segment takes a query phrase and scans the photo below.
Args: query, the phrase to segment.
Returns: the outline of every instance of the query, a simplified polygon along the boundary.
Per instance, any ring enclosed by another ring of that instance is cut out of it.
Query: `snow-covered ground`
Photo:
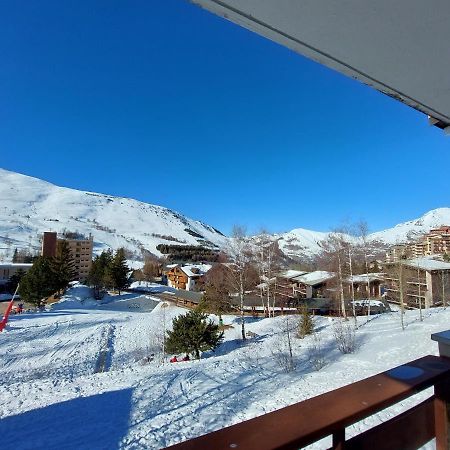
[[[224,322],[230,326],[225,333],[225,342],[214,352],[205,353],[202,360],[173,364],[163,363],[159,352],[164,326],[169,326],[173,317],[186,311],[172,305],[164,308],[147,294],[127,294],[103,299],[100,305],[90,298],[87,288],[75,285],[64,299],[46,312],[12,317],[6,331],[0,334],[0,433],[2,449],[110,449],[115,448],[156,449],[272,411],[366,377],[427,354],[437,354],[437,344],[430,339],[430,334],[450,328],[450,310],[437,309],[426,311],[424,322],[419,322],[417,311],[408,311],[405,318],[406,330],[402,332],[398,311],[374,317],[366,324],[362,317],[356,336],[358,347],[354,354],[344,355],[337,350],[333,335],[333,320],[322,317],[315,318],[316,338],[293,339],[296,369],[290,373],[283,370],[286,345],[286,318],[248,319],[247,329],[253,333],[244,346],[240,340],[238,317],[224,316]],[[430,392],[425,392],[349,428],[348,436],[376,424],[427,396]],[[326,365],[317,372],[312,368],[309,356],[313,344],[317,345],[317,335]],[[325,449],[329,442],[322,441],[312,447]],[[149,362],[144,359],[152,354],[154,359]],[[295,325],[291,316],[289,326]]]

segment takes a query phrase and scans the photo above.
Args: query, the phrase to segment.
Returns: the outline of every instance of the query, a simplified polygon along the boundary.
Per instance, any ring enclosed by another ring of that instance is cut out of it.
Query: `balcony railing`
[[[450,449],[449,425],[450,403],[450,331],[432,335],[432,339],[438,341],[440,356],[426,356],[379,374],[310,399],[255,418],[170,447],[171,450],[227,450],[231,449],[244,450],[296,450],[331,435],[333,449],[396,449],[406,450],[419,448],[435,437],[437,450]],[[434,393],[430,398],[401,414],[365,432],[346,440],[345,429],[349,426],[430,387],[434,387]]]

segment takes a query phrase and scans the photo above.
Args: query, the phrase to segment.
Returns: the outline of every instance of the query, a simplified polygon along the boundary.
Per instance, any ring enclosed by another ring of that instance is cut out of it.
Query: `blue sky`
[[[275,232],[301,227],[325,231],[347,221],[366,219],[373,232],[419,216],[431,209],[449,205],[448,170],[450,163],[450,138],[428,124],[425,116],[373,90],[184,1],[42,1],[36,2],[0,2],[0,166],[63,186],[123,196],[169,207],[189,216],[204,221],[228,233],[235,223],[246,225],[251,232],[263,227]]]

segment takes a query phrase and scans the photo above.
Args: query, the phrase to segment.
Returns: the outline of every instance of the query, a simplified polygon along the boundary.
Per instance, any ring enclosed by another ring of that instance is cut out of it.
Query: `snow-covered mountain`
[[[417,219],[405,222],[397,225],[392,228],[376,232],[369,234],[368,239],[373,242],[379,242],[387,246],[389,245],[411,241],[430,231],[430,229],[438,227],[442,225],[450,225],[450,208],[445,207],[436,209],[428,212],[421,217]],[[278,240],[280,249],[288,256],[294,258],[307,258],[315,255],[320,252],[320,241],[325,240],[330,233],[324,232],[319,232],[298,228],[286,233],[277,234],[273,236]]]
[[[161,254],[156,248],[158,244],[223,246],[227,238],[214,228],[201,222],[186,217],[169,209],[131,199],[59,187],[39,179],[0,169],[0,259],[10,257],[14,248],[30,248],[36,251],[39,247],[39,239],[43,231],[76,231],[86,235],[93,233],[95,243],[94,252],[98,253],[103,249],[124,247],[139,254],[143,248],[157,255]]]
[[[414,240],[433,229],[443,225],[450,225],[450,208],[446,207],[430,210],[420,218],[402,223],[397,225],[392,228],[386,230],[373,233],[370,236],[371,239],[376,239],[384,242],[390,244],[400,243]]]
[[[201,222],[186,217],[169,209],[131,199],[59,187],[39,179],[0,169],[0,260],[10,258],[14,248],[24,248],[39,249],[39,238],[43,231],[77,231],[83,234],[93,233],[95,244],[95,252],[99,253],[102,249],[125,247],[139,255],[144,248],[159,256],[158,244],[222,246],[226,244],[227,238],[214,228]],[[392,228],[370,234],[368,239],[389,245],[412,240],[427,232],[432,228],[450,224],[450,208],[445,207],[433,210],[414,220],[399,224]],[[320,242],[325,239],[329,233],[298,228],[291,231],[273,235],[285,255],[292,258],[310,258],[320,252]]]

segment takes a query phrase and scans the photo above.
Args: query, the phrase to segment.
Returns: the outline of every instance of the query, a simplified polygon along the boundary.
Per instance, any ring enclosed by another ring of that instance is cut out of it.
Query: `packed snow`
[[[422,323],[417,311],[406,311],[406,331],[401,330],[399,312],[358,318],[356,353],[344,355],[339,352],[333,336],[334,318],[315,317],[316,334],[303,339],[293,338],[295,371],[284,371],[287,340],[285,329],[295,325],[293,316],[270,318],[247,318],[247,329],[250,336],[245,345],[240,339],[239,318],[230,315],[224,316],[225,340],[215,352],[204,353],[201,360],[171,364],[162,358],[161,346],[164,329],[170,326],[171,320],[185,310],[166,303],[165,307],[149,292],[106,296],[100,303],[92,299],[88,288],[78,284],[46,312],[13,316],[4,332],[0,334],[0,433],[3,449],[141,449],[158,449],[281,408],[429,354],[437,354],[437,344],[430,339],[430,334],[450,328],[450,309],[427,309]],[[394,406],[347,429],[349,437],[394,415],[431,394],[427,391]],[[324,366],[316,371],[311,363],[311,350],[318,345],[321,349]],[[311,448],[326,448],[331,443],[326,438]]]

